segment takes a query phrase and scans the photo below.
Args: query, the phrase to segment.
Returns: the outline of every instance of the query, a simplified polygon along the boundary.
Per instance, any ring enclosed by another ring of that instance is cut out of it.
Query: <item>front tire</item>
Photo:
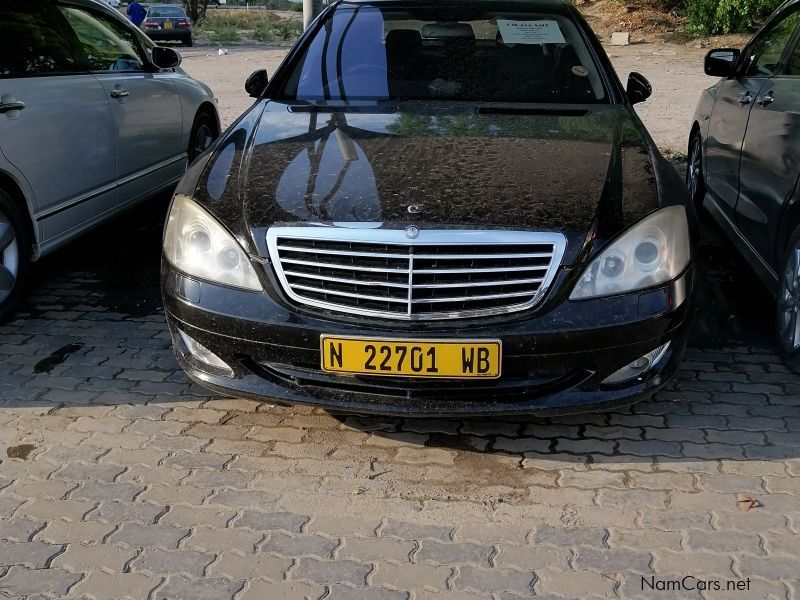
[[[791,237],[783,256],[779,273],[780,278],[778,296],[776,301],[775,314],[776,330],[781,356],[786,366],[796,373],[800,373],[800,227],[797,227]]]
[[[188,159],[190,163],[212,145],[218,134],[213,118],[208,113],[200,111],[196,116],[190,136],[188,151]]]
[[[27,225],[16,205],[6,193],[0,189],[0,322],[4,322],[12,315],[18,304],[22,294],[30,263],[30,242]]]
[[[706,189],[702,164],[702,138],[700,132],[696,131],[691,139],[687,166],[686,182],[694,208],[699,220],[705,224],[710,224],[710,216],[703,205]]]

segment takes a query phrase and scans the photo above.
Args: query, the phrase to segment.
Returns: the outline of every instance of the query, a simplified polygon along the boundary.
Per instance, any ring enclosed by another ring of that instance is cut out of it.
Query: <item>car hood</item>
[[[271,224],[312,223],[402,228],[412,224],[422,228],[493,228],[563,232],[569,239],[565,262],[582,262],[597,248],[659,206],[658,187],[653,167],[654,147],[639,122],[624,105],[608,105],[533,112],[511,107],[440,106],[405,104],[385,110],[373,108],[322,111],[266,100],[242,119],[219,144],[194,195],[255,253],[265,255],[264,233]]]

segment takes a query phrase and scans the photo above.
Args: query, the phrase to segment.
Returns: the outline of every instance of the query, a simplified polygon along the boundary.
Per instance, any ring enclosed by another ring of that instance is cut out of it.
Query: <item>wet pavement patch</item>
[[[56,350],[47,357],[38,362],[34,367],[34,373],[38,374],[49,373],[57,366],[61,364],[66,360],[68,356],[83,348],[84,344],[78,343],[73,343],[64,346]]]
[[[16,458],[26,460],[30,454],[37,446],[30,444],[19,444],[21,445],[12,446],[7,448],[6,453],[9,458]]]

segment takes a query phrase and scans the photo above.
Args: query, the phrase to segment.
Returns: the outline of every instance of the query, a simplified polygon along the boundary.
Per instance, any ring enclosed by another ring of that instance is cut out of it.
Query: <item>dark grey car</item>
[[[800,173],[800,34],[800,0],[791,0],[780,7],[741,52],[735,49],[712,50],[706,57],[705,70],[708,75],[721,76],[721,80],[703,93],[697,108],[690,136],[687,182],[695,202],[705,208],[725,232],[777,299],[775,319],[781,349],[788,365],[800,370],[800,193],[797,186]]]
[[[175,184],[183,174],[189,161],[209,146],[220,130],[214,95],[206,85],[189,77],[179,67],[180,57],[175,50],[156,46],[107,3],[93,0],[4,0],[0,5],[0,319],[9,314],[19,298],[29,262],[52,251],[125,208]]]

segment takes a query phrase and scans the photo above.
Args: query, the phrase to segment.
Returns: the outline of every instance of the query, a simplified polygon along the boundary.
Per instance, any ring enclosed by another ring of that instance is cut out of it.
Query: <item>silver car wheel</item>
[[[778,299],[779,305],[780,335],[785,348],[790,351],[797,350],[800,346],[800,247],[796,247],[789,255],[784,271]]]
[[[695,199],[700,188],[701,166],[701,152],[699,139],[695,138],[692,144],[691,153],[689,158],[688,173],[688,185],[692,200]]]
[[[8,215],[0,209],[0,305],[11,295],[16,283],[20,265],[19,256],[19,247],[16,233]]]

